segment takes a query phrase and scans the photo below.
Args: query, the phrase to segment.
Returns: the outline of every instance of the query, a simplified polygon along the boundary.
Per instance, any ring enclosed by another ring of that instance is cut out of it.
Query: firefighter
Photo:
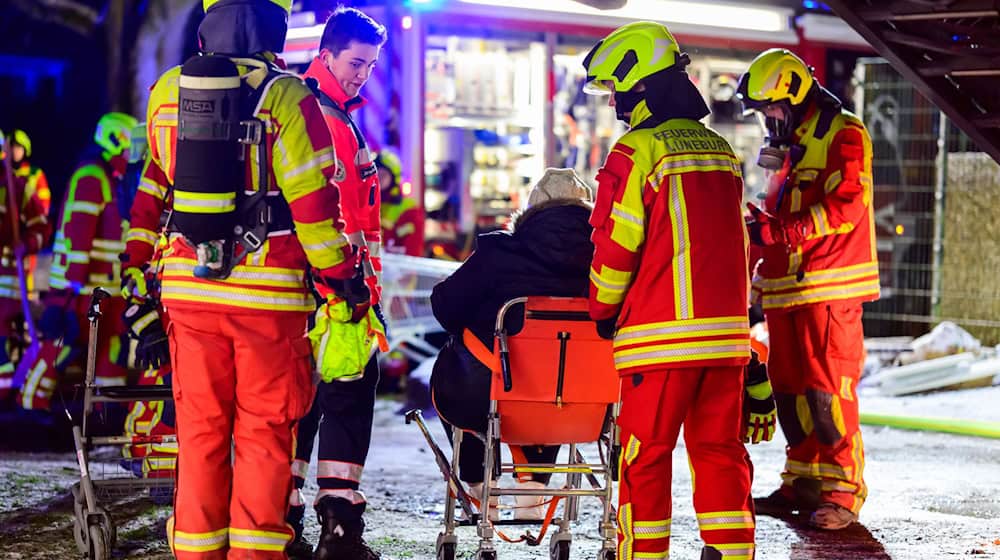
[[[124,220],[118,205],[122,180],[127,164],[132,129],[137,123],[135,118],[124,113],[110,112],[99,118],[93,139],[94,143],[72,174],[66,192],[53,248],[53,262],[50,280],[50,289],[45,298],[46,308],[40,325],[43,336],[50,341],[62,339],[63,347],[57,366],[61,370],[72,360],[85,355],[88,327],[86,315],[91,293],[97,287],[113,290],[117,289],[120,271],[118,255],[124,250],[123,233]],[[95,369],[97,385],[121,385],[125,383],[127,370],[121,363],[123,324],[119,321],[125,302],[113,299],[106,302],[98,340]]]
[[[128,234],[123,281],[130,297],[145,291],[161,210],[170,204],[169,245],[158,263],[162,304],[170,311],[168,333],[179,450],[174,511],[166,529],[173,553],[180,560],[237,558],[280,559],[294,533],[285,521],[292,483],[290,471],[296,422],[306,414],[314,395],[306,321],[316,305],[308,286],[310,274],[321,297],[337,296],[357,306],[370,300],[364,281],[352,281],[356,259],[342,230],[334,148],[319,105],[306,83],[283,69],[283,62],[272,53],[283,51],[292,0],[202,0],[206,15],[199,28],[201,54],[164,73],[152,88],[147,113],[149,154],[132,213],[135,226]]]
[[[401,181],[401,163],[397,155],[390,149],[384,149],[379,151],[375,159],[381,190],[381,222],[383,242],[387,252],[416,256],[423,256],[423,216],[418,204],[404,193]]]
[[[591,218],[595,250],[590,272],[590,312],[602,336],[613,338],[615,364],[622,377],[620,426],[622,443],[618,519],[618,559],[667,558],[670,534],[672,453],[682,424],[692,473],[694,506],[703,542],[702,560],[751,559],[754,553],[754,520],[750,495],[751,463],[742,441],[744,370],[749,361],[747,242],[741,211],[743,187],[739,162],[727,141],[700,122],[710,111],[684,69],[689,61],[666,27],[654,22],[635,22],[617,29],[591,49],[585,60],[587,93],[609,95],[609,104],[631,129],[617,141],[597,175],[597,199]]]
[[[46,176],[42,169],[30,162],[33,153],[31,140],[25,131],[16,128],[12,134],[12,151],[15,175],[27,178],[26,189],[27,196],[37,197],[41,201],[46,217],[49,213],[51,204],[51,193]],[[33,292],[46,289],[44,284],[39,284],[38,272],[39,268],[38,255],[33,253],[26,260],[26,276],[28,283],[28,291]]]
[[[29,196],[35,196],[42,202],[45,213],[49,212],[51,200],[51,193],[46,176],[42,169],[30,162],[32,155],[32,144],[30,138],[25,131],[16,128],[12,134],[12,146],[11,150],[15,175],[27,178],[27,192]]]
[[[0,402],[6,401],[13,391],[19,388],[14,386],[15,366],[8,352],[8,344],[17,322],[23,320],[22,287],[27,291],[27,286],[22,284],[27,278],[21,278],[16,261],[26,255],[34,255],[46,245],[52,231],[48,221],[46,203],[37,190],[31,190],[28,184],[29,177],[16,173],[18,154],[27,151],[16,142],[11,142],[9,146],[3,145],[5,152],[0,155],[0,226],[0,299]],[[54,387],[54,380],[49,380],[42,384]],[[41,387],[43,393],[51,393],[51,389]],[[6,183],[9,176],[13,185]],[[3,169],[12,162],[11,168]],[[17,236],[13,229],[17,227]]]
[[[169,363],[169,347],[164,327],[170,323],[158,303],[154,274],[148,273],[142,279],[145,285],[140,290],[138,285],[126,283],[127,289],[123,296],[129,304],[121,318],[128,328],[130,352],[124,359],[131,359],[131,365],[141,371],[137,386],[156,386],[171,385],[171,371]],[[167,248],[166,236],[161,234],[162,201],[155,197],[144,197],[143,202],[133,211],[148,152],[144,122],[133,128],[128,169],[124,178],[120,208],[129,213],[125,218],[131,222],[127,240],[139,243],[141,249],[143,241],[155,239],[156,244],[151,262],[158,263],[161,252]],[[157,441],[150,443],[139,443],[123,447],[124,464],[139,478],[175,478],[177,443]],[[175,410],[173,401],[152,400],[131,402],[124,424],[125,436],[160,436],[175,435]],[[154,488],[150,491],[156,501],[170,500],[171,496],[167,488]],[[148,180],[144,185],[148,194],[156,189]],[[149,285],[155,289],[150,294]]]
[[[359,486],[371,439],[375,394],[380,375],[377,355],[372,355],[361,375],[320,383],[312,410],[299,429],[295,463],[291,466],[296,486],[290,497],[289,523],[295,528],[296,538],[288,553],[295,557],[309,557],[311,545],[302,538],[305,503],[301,494],[317,430],[319,434],[317,477],[319,491],[313,504],[322,527],[314,558],[362,560],[379,558],[363,540],[366,499]],[[380,191],[374,157],[351,114],[367,102],[359,93],[370,76],[386,38],[385,28],[360,11],[352,8],[339,8],[328,19],[319,45],[320,51],[303,75],[313,84],[336,148],[337,170],[335,181],[339,184],[347,236],[354,248],[368,255],[362,264],[374,305],[378,303],[381,266]],[[359,308],[356,319],[367,311]]]
[[[763,247],[763,258],[753,282],[754,291],[761,298],[770,336],[769,368],[778,405],[779,421],[787,440],[787,457],[780,488],[769,496],[755,500],[758,514],[779,515],[794,511],[812,511],[811,524],[824,529],[839,530],[854,522],[868,492],[863,479],[864,453],[858,421],[857,386],[864,358],[861,303],[879,298],[879,276],[872,209],[872,153],[870,137],[864,125],[813,77],[811,69],[796,55],[784,49],[772,49],[759,54],[742,77],[737,91],[746,107],[764,116],[768,138],[757,162],[770,171],[764,210],[751,206],[752,217],[748,225],[751,242]]]

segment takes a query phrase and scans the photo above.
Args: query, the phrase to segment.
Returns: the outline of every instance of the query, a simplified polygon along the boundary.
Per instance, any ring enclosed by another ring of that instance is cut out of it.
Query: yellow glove
[[[145,274],[148,266],[144,265],[143,267],[128,267],[121,271],[121,295],[125,300],[130,301],[134,298],[141,300],[147,299],[148,293],[148,288]]]
[[[744,443],[758,444],[762,441],[771,441],[777,426],[777,411],[772,389],[766,370],[766,366],[757,360],[757,355],[753,353],[751,363],[747,366],[746,373],[745,387],[746,393],[743,406],[744,418]]]

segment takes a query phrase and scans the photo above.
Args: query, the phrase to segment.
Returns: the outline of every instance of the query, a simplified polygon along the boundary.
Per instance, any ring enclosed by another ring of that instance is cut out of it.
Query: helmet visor
[[[584,93],[591,95],[595,95],[604,96],[612,94],[614,91],[613,81],[609,80],[603,80],[591,79],[584,84],[583,89]]]

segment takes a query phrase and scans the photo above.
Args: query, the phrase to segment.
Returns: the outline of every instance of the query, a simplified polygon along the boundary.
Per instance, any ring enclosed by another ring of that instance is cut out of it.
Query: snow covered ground
[[[801,522],[758,518],[758,560],[809,559],[834,560],[919,560],[970,557],[1000,559],[1000,441],[873,427],[864,427],[870,498],[862,511],[861,524],[839,533],[825,533],[806,528]],[[441,525],[444,487],[430,453],[417,427],[405,425],[394,401],[379,400],[371,456],[362,485],[369,499],[368,541],[388,559],[433,559],[435,538]],[[0,460],[0,559],[64,559],[77,557],[70,531],[72,503],[67,492],[75,477],[73,454],[4,454]],[[1000,388],[992,388],[900,398],[862,397],[862,410],[868,412],[1000,420]],[[120,534],[116,558],[170,559],[164,538],[163,523],[169,510],[141,500],[123,500],[112,507]],[[700,546],[690,499],[690,477],[682,447],[675,452],[672,559],[697,559]],[[754,494],[767,494],[776,486],[783,461],[783,441],[775,441],[750,448],[755,466]],[[595,558],[599,545],[597,530],[598,502],[584,500],[582,518],[575,529],[572,558]],[[549,557],[547,547],[499,544],[499,558],[517,560]],[[474,528],[461,528],[459,534],[459,557],[467,557],[475,548]],[[430,419],[431,429],[442,444],[446,443],[438,421]],[[319,530],[313,519],[308,520],[307,535],[314,541]],[[315,495],[315,485],[310,481],[306,496]]]

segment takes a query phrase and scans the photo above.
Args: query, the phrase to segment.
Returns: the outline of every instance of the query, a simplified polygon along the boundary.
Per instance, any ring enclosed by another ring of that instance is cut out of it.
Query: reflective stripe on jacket
[[[120,265],[119,254],[124,250],[123,233],[125,226],[115,201],[116,180],[112,177],[110,169],[102,160],[83,162],[72,174],[64,200],[59,228],[56,233],[53,251],[54,257],[50,280],[51,287],[57,289],[70,289],[77,293],[90,291],[99,286],[116,292],[119,285]]]
[[[754,296],[760,298],[764,309],[770,312],[829,301],[866,302],[879,298],[879,275],[873,214],[872,149],[870,137],[862,122],[854,115],[844,110],[834,116],[827,132],[817,139],[814,133],[820,120],[820,111],[814,111],[796,131],[797,141],[806,148],[803,158],[793,167],[778,208],[781,185],[775,180],[767,192],[766,209],[786,222],[792,222],[807,233],[805,243],[796,247],[776,245],[763,248],[763,260],[753,281]]]
[[[743,365],[749,361],[747,242],[741,207],[743,186],[739,163],[728,143],[714,131],[691,119],[672,119],[655,126],[641,125],[650,114],[642,102],[633,113],[633,129],[618,140],[598,174],[597,200],[591,219],[595,249],[590,276],[591,315],[597,320],[618,316],[614,345],[616,365],[622,374],[675,367]]]
[[[195,252],[182,236],[174,234],[163,257],[162,301],[169,307],[219,308],[244,311],[297,312],[311,311],[316,306],[306,284],[306,275],[311,266],[332,277],[348,277],[353,271],[348,242],[342,231],[339,191],[332,181],[335,171],[334,148],[317,102],[309,88],[298,77],[288,74],[271,80],[255,116],[263,122],[267,152],[272,160],[267,162],[269,191],[284,196],[290,207],[295,230],[272,232],[259,250],[246,256],[226,280],[194,278]],[[130,264],[137,266],[152,256],[155,231],[173,177],[177,127],[178,82],[180,66],[164,73],[153,88],[147,112],[147,130],[150,154],[141,182],[134,209],[135,227],[128,234]],[[252,87],[259,87],[268,72],[262,60],[255,59],[234,59],[241,73]],[[258,189],[258,151],[256,146],[247,146],[247,190],[252,193]]]

